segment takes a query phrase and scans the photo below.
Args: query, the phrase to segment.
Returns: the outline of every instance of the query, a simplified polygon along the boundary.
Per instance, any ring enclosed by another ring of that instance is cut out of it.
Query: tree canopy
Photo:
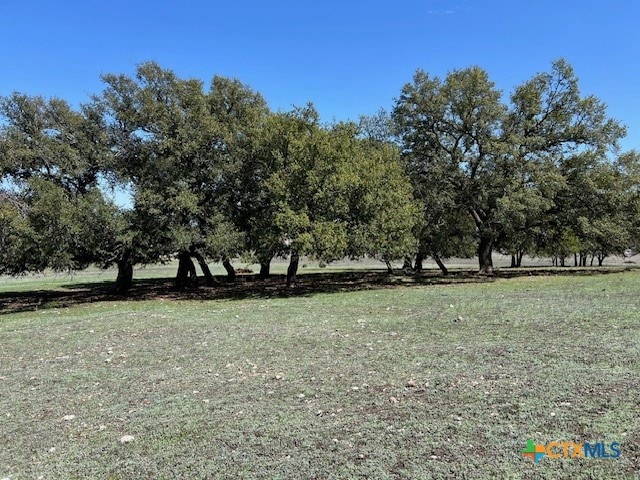
[[[569,180],[564,166],[586,156],[600,164],[607,164],[609,160],[606,154],[615,149],[625,130],[618,122],[607,117],[605,105],[593,96],[581,97],[573,69],[563,59],[553,63],[551,72],[539,74],[516,88],[508,104],[503,103],[501,92],[496,89],[487,72],[478,67],[452,71],[443,80],[418,70],[412,82],[403,88],[393,113],[404,151],[412,170],[412,178],[417,190],[442,192],[442,199],[452,199],[453,205],[464,210],[474,222],[480,272],[492,273],[492,250],[502,243],[507,250],[520,250],[532,247],[517,238],[519,233],[535,227],[531,222],[533,217],[542,218],[551,207],[545,196],[553,194],[558,182],[565,183]]]
[[[569,63],[558,59],[547,72],[533,76],[505,96],[480,66],[454,70],[441,79],[420,69],[402,89],[390,115],[383,110],[358,122],[323,124],[313,104],[273,113],[260,93],[236,79],[214,75],[207,89],[202,79],[184,78],[152,61],[139,65],[134,75],[104,74],[104,90],[76,109],[61,99],[16,94],[0,99],[0,274],[17,274],[48,269],[75,270],[94,264],[101,267],[118,266],[117,290],[124,293],[132,284],[133,265],[179,260],[176,284],[184,288],[195,281],[195,258],[209,284],[215,283],[207,263],[223,261],[230,281],[236,276],[230,260],[240,254],[254,258],[266,278],[273,257],[290,257],[288,283],[294,283],[299,256],[306,255],[327,263],[340,258],[375,257],[389,266],[396,259],[415,257],[417,271],[430,255],[446,275],[446,258],[477,255],[480,272],[492,273],[494,249],[512,256],[512,266],[520,266],[524,255],[550,256],[562,266],[571,255],[580,266],[637,247],[640,230],[640,156],[636,151],[621,153],[616,148],[626,129],[608,116],[603,101],[580,92],[578,79]],[[125,205],[116,206],[108,192],[115,186],[131,193]]]

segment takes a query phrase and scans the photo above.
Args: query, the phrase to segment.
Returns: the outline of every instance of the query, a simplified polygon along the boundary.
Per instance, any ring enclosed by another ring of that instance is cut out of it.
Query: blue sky
[[[622,143],[623,149],[640,148],[640,33],[640,2],[613,0],[604,1],[550,0],[525,1],[479,0],[314,1],[184,0],[142,0],[80,1],[8,0],[0,4],[0,96],[16,92],[62,97],[75,104],[102,90],[101,73],[134,73],[136,63],[153,60],[185,77],[196,77],[208,82],[214,74],[236,77],[263,94],[273,109],[284,110],[313,100],[325,121],[351,119],[393,106],[393,100],[418,67],[440,77],[450,70],[477,64],[487,70],[498,87],[507,93],[537,72],[549,70],[552,61],[563,56],[575,67],[584,94],[594,94],[609,105],[609,114],[626,124],[630,134]]]

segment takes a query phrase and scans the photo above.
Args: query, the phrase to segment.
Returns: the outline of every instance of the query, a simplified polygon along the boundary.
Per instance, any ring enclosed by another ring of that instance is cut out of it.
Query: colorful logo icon
[[[535,462],[533,463],[538,463],[542,457],[546,456],[546,449],[544,445],[536,445],[532,439],[528,439],[526,448],[523,452],[524,458],[530,458]]]
[[[621,446],[619,442],[604,443],[604,441],[592,442],[552,441],[546,444],[536,444],[532,439],[528,439],[525,450],[522,452],[525,458],[529,458],[537,463],[545,456],[552,459],[587,458],[618,459],[621,455]]]

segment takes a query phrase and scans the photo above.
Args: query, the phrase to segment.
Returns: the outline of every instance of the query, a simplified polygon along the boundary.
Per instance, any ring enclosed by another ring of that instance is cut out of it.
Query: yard
[[[231,479],[552,478],[593,479],[634,478],[640,468],[640,271],[599,275],[548,275],[449,284],[391,285],[353,290],[302,291],[292,295],[271,295],[267,290],[226,298],[156,296],[145,300],[106,299],[68,304],[54,300],[37,307],[0,309],[0,479],[38,479],[227,478]],[[556,441],[620,443],[620,459],[543,458],[536,464],[522,455],[528,439],[540,444]],[[1,285],[0,300],[30,285],[8,281]],[[45,280],[31,286],[46,290]]]

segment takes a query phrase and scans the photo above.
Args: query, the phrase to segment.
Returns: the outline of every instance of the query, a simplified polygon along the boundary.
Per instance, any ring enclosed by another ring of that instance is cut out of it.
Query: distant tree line
[[[117,291],[126,292],[132,284],[133,266],[178,260],[177,284],[180,288],[195,282],[197,262],[208,285],[215,283],[207,263],[222,262],[231,281],[236,274],[230,259],[249,254],[260,267],[260,276],[267,277],[272,258],[290,256],[287,283],[294,281],[302,254],[326,262],[344,258],[374,257],[387,263],[402,258],[412,269],[421,270],[424,258],[432,257],[446,275],[446,258],[478,255],[480,272],[492,273],[492,251],[512,255],[512,266],[520,266],[523,255],[551,256],[562,266],[570,258],[581,266],[637,246],[640,226],[640,155],[634,151],[620,154],[616,146],[626,129],[607,116],[605,105],[593,96],[581,96],[572,67],[561,60],[515,89],[507,104],[484,70],[476,67],[452,71],[443,79],[419,71],[402,90],[392,111],[325,126],[311,104],[284,112],[271,112],[262,96],[235,79],[215,76],[207,90],[200,80],[182,78],[152,62],[139,65],[135,76],[103,75],[104,90],[76,109],[63,100],[16,94],[0,99],[0,273],[12,275],[49,269],[62,270],[118,266]],[[108,193],[114,187],[129,193],[130,204],[117,206]]]

